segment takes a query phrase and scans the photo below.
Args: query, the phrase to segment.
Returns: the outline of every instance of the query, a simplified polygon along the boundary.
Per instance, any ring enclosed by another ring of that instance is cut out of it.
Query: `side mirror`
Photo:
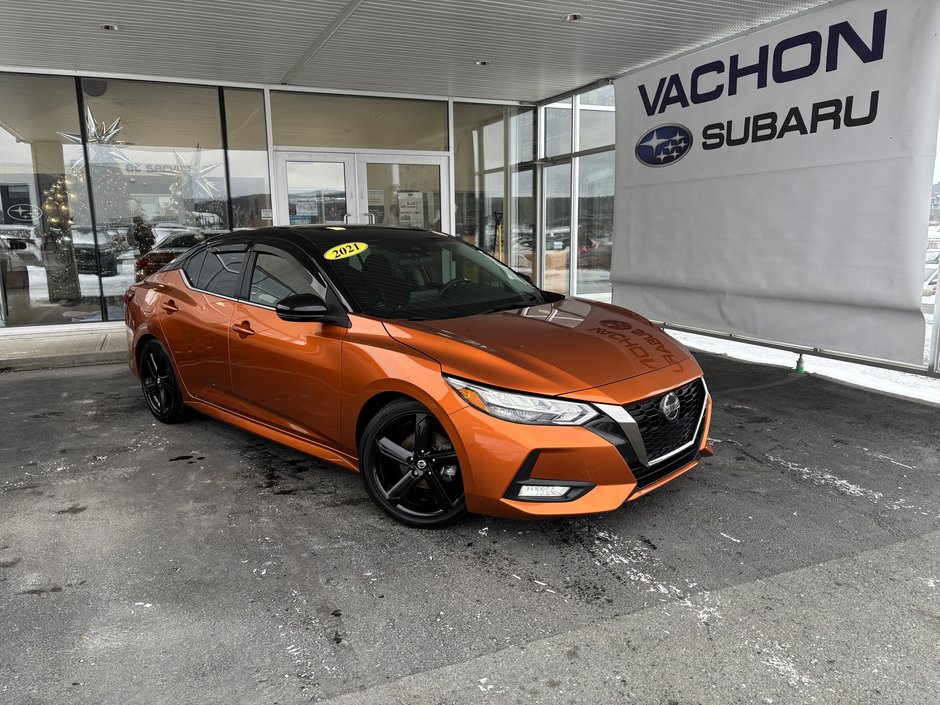
[[[283,320],[293,322],[313,322],[328,323],[348,327],[350,324],[345,312],[337,303],[331,306],[316,294],[305,293],[292,295],[282,299],[276,304],[275,311],[278,317]]]

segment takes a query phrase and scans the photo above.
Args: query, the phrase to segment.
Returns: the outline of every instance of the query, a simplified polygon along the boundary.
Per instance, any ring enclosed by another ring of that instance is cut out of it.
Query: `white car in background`
[[[6,242],[10,250],[15,251],[22,262],[28,265],[41,265],[41,255],[39,247],[41,241],[34,226],[9,224],[0,226],[0,239]]]

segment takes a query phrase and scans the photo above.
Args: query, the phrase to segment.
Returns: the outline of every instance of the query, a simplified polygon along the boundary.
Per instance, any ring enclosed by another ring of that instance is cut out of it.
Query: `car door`
[[[302,252],[259,243],[253,250],[241,300],[236,305],[230,333],[230,356],[233,385],[241,413],[319,444],[337,447],[340,435],[341,359],[343,341],[347,328],[315,322],[291,322],[280,319],[275,312],[275,303],[291,294],[312,293],[326,299],[327,287],[323,276]]]
[[[243,268],[247,257],[247,243],[209,247],[189,259],[178,274],[184,279],[179,287],[168,286],[162,292],[159,324],[172,356],[182,383],[189,394],[195,398],[230,410],[235,409],[229,360],[229,335]]]

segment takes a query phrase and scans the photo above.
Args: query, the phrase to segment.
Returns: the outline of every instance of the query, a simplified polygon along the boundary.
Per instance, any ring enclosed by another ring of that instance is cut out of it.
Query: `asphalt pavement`
[[[135,377],[121,364],[0,374],[0,704],[221,704],[326,702],[331,704],[608,703],[650,705],[797,703],[940,703],[940,415],[935,408],[768,367],[699,355],[716,402],[712,435],[718,453],[690,474],[610,515],[548,522],[516,522],[475,515],[444,531],[420,531],[396,525],[371,504],[355,475],[204,417],[172,427],[156,423],[146,410]]]

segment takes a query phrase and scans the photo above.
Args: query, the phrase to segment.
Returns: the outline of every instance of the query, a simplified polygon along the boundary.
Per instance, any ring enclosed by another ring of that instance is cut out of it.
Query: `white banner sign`
[[[856,0],[833,5],[617,80],[617,180],[612,278],[614,302],[668,323],[903,362],[923,363],[924,321],[919,307],[930,188],[934,165],[940,107],[940,3],[935,0]]]

